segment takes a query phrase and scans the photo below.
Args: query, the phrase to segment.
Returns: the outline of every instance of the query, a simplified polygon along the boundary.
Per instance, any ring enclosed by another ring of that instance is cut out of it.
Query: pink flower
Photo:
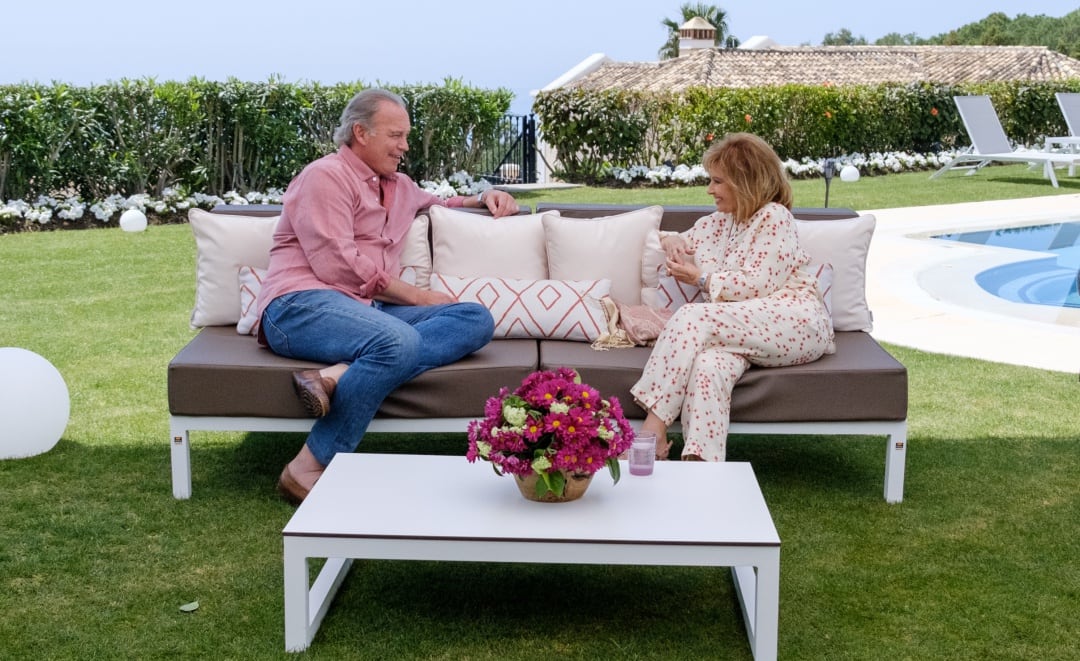
[[[469,446],[465,457],[471,462],[481,459],[491,462],[500,473],[524,475],[537,471],[549,472],[564,471],[594,473],[607,465],[617,483],[619,467],[617,459],[632,443],[633,431],[616,398],[605,399],[595,388],[582,383],[576,371],[566,368],[548,371],[538,371],[531,374],[512,392],[505,387],[485,402],[484,419],[471,421],[468,427]]]

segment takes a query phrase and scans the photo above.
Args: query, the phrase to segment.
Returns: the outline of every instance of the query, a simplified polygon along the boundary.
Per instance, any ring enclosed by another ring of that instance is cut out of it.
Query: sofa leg
[[[897,424],[896,428],[889,435],[887,440],[885,470],[884,497],[888,503],[900,503],[903,499],[903,494],[905,473],[907,436],[906,421]]]
[[[171,461],[173,494],[176,499],[186,499],[190,498],[192,491],[190,447],[189,440],[189,433],[187,429],[183,429],[172,423],[170,427],[171,441]]]

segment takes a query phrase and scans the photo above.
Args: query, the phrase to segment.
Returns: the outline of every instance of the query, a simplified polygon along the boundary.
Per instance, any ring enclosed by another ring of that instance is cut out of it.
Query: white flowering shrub
[[[447,178],[437,182],[425,180],[418,183],[423,190],[436,195],[445,200],[456,195],[474,195],[492,188],[491,183],[483,179],[476,180],[469,174],[463,171],[457,171]]]
[[[133,209],[161,216],[184,213],[191,208],[210,209],[219,204],[239,205],[250,204],[281,204],[284,191],[272,188],[264,192],[252,191],[242,195],[236,191],[229,191],[222,196],[188,193],[178,188],[166,188],[158,199],[146,194],[128,196],[114,195],[89,204],[75,196],[62,197],[40,196],[31,203],[21,200],[10,200],[0,204],[0,228],[29,222],[45,226],[55,218],[72,222],[94,219],[102,223],[112,223],[124,210]],[[941,168],[958,154],[956,150],[927,154],[900,152],[863,154],[857,152],[833,158],[836,172],[848,164],[856,167],[863,176]],[[664,165],[658,167],[636,166],[626,168],[606,167],[604,180],[617,185],[705,185],[710,177],[700,163],[692,166],[681,164],[676,166]],[[444,199],[457,195],[474,195],[492,188],[491,183],[483,179],[475,179],[465,171],[457,171],[444,180],[418,182],[421,188]],[[782,165],[792,178],[799,179],[823,176],[825,159],[804,158],[798,161],[789,158]]]

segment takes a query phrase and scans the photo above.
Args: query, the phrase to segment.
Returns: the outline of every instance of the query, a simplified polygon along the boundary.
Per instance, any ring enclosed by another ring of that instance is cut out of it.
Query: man
[[[456,361],[482,347],[493,337],[494,325],[490,313],[480,304],[457,302],[447,295],[415,287],[399,279],[399,261],[407,231],[417,212],[439,203],[452,207],[487,208],[496,218],[519,211],[513,196],[493,189],[476,196],[457,196],[445,201],[420,189],[409,177],[396,171],[406,151],[411,124],[404,101],[397,94],[374,88],[360,92],[347,104],[333,137],[340,150],[308,165],[288,186],[270,255],[270,265],[259,296],[259,341],[280,355],[332,364],[324,369],[294,373],[296,389],[307,410],[318,418],[299,454],[284,467],[277,488],[290,503],[302,502],[336,452],[353,452],[383,400],[392,390],[426,370]]]

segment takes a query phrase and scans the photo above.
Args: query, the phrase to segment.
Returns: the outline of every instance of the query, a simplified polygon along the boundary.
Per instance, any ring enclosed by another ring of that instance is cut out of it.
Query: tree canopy
[[[1043,46],[1075,58],[1080,57],[1080,8],[1059,18],[1042,15],[1019,14],[1014,19],[1001,12],[994,12],[980,20],[939,35],[923,38],[913,33],[902,35],[895,32],[889,33],[874,41],[874,45],[1020,45]],[[822,45],[856,45],[869,43],[861,36],[855,37],[846,27],[825,35]]]

